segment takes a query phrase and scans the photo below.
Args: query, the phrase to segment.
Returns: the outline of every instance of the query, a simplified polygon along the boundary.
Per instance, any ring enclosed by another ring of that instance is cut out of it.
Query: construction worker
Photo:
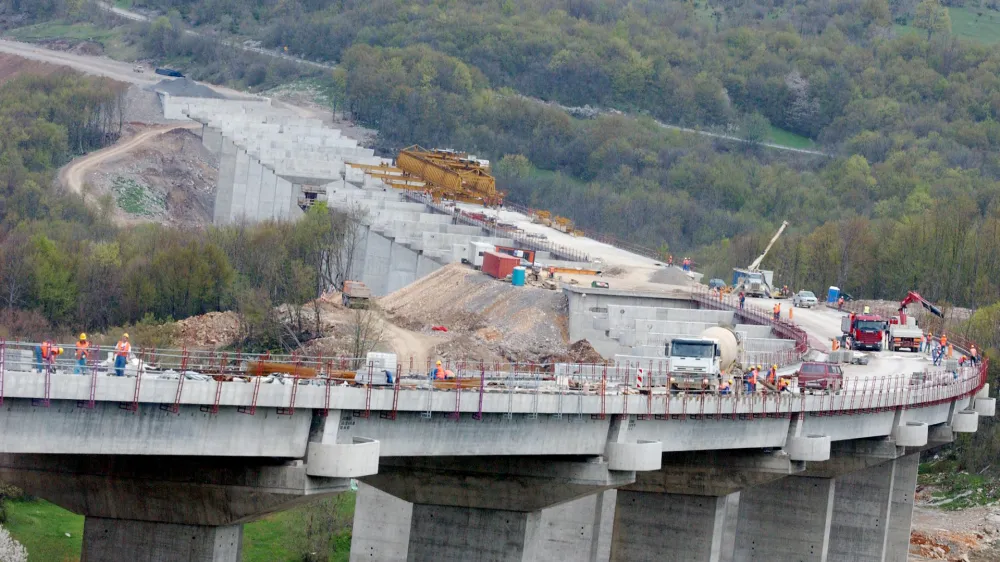
[[[838,300],[838,311],[842,311],[844,303],[844,297],[842,296],[840,296]]]
[[[50,338],[48,338],[39,345],[35,347],[35,361],[37,373],[41,373],[45,370],[54,369],[57,357],[63,353],[63,349],[55,345]]]
[[[948,343],[948,339],[946,334],[944,333],[943,332],[940,338],[940,344],[942,348],[946,347]]]
[[[555,267],[550,265],[548,269],[549,279],[554,279],[555,273]]]
[[[831,342],[831,350],[834,351],[838,351],[840,347],[840,343],[838,338],[833,338]]]
[[[928,332],[927,337],[927,342],[926,351],[930,356],[932,353],[932,349],[934,342],[934,337],[933,332]]]
[[[773,306],[773,314],[774,320],[779,320],[780,318],[780,303],[775,303]]]
[[[739,293],[738,297],[739,301],[739,309],[742,310],[744,309],[745,301],[746,297],[744,292],[741,290]]]
[[[89,354],[89,342],[85,333],[81,333],[77,342],[75,355],[76,361],[76,365],[74,369],[74,374],[86,374],[87,366],[87,362]]]
[[[978,351],[975,344],[971,344],[969,351],[969,359],[973,365],[978,365]]]
[[[789,382],[787,378],[782,377],[778,381],[777,387],[779,392],[789,392]]]
[[[114,356],[114,366],[116,376],[120,377],[124,375],[128,357],[131,351],[131,347],[128,333],[123,333],[122,337],[116,345]]]
[[[863,314],[870,314],[870,307],[867,305],[866,304],[863,308]]]
[[[438,360],[435,367],[430,371],[429,378],[433,380],[436,379],[445,379],[445,372],[442,366],[442,361]]]
[[[727,380],[723,379],[719,386],[719,395],[728,395],[730,394],[733,381],[732,379]]]
[[[773,364],[770,369],[767,379],[768,383],[773,386],[776,382],[777,364]]]

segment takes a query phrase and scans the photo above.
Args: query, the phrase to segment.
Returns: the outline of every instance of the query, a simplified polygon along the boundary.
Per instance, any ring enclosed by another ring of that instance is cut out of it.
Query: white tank
[[[716,326],[706,329],[699,335],[702,337],[718,340],[721,354],[720,361],[720,371],[727,374],[739,357],[739,350],[740,346],[737,334],[731,329],[720,326]]]

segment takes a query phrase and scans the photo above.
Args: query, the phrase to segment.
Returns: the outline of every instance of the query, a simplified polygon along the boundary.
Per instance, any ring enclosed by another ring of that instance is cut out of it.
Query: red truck
[[[883,335],[887,325],[886,321],[876,314],[856,314],[852,313],[842,318],[842,331],[846,340],[845,345],[854,350],[871,349],[878,351],[882,350]]]

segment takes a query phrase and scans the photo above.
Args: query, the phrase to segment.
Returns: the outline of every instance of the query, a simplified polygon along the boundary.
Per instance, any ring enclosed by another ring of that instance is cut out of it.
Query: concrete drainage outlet
[[[831,455],[831,437],[822,435],[808,435],[806,436],[792,436],[787,438],[786,446],[784,448],[791,460],[798,461],[805,461],[820,462],[829,460]]]
[[[920,447],[926,445],[928,441],[929,425],[922,422],[907,422],[896,428],[895,440],[897,446],[916,447]]]
[[[606,446],[606,456],[609,470],[636,471],[644,471],[659,470],[662,465],[662,443],[658,441],[639,441],[632,443],[621,443],[609,442]]]
[[[995,404],[996,398],[978,397],[975,400],[974,410],[978,413],[979,416],[993,417],[995,414]]]
[[[978,412],[974,410],[964,410],[957,412],[954,416],[952,426],[952,430],[957,433],[973,433],[977,431],[978,427]]]

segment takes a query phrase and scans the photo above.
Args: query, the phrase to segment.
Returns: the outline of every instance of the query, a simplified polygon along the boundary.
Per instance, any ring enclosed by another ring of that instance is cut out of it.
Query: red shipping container
[[[520,264],[520,258],[503,254],[498,254],[494,252],[485,252],[483,255],[482,271],[495,278],[502,279],[511,274],[514,268]]]

